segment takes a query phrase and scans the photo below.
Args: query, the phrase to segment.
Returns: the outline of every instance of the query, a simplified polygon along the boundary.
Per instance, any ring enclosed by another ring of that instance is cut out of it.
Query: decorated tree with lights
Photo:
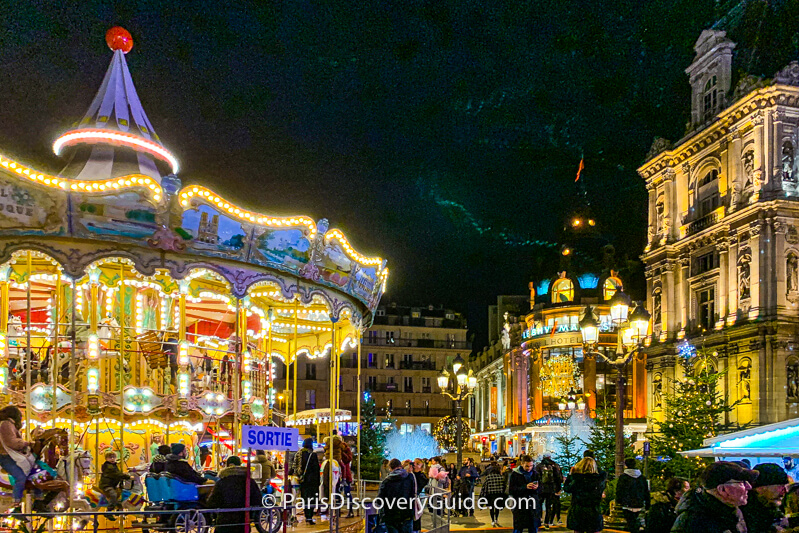
[[[592,450],[599,467],[606,472],[612,474],[615,470],[616,430],[616,423],[615,408],[604,396],[600,398],[594,413],[593,424],[588,431],[587,438],[581,439],[586,448]],[[625,437],[624,441],[625,457],[633,456],[633,451],[631,438]]]
[[[451,415],[441,418],[433,428],[433,436],[442,448],[451,451],[456,450],[457,444],[457,418]],[[462,446],[466,445],[471,434],[471,430],[468,419],[462,418],[462,423],[461,440]]]
[[[657,432],[652,439],[652,447],[654,455],[662,457],[665,463],[662,469],[665,476],[677,475],[691,478],[707,464],[707,460],[700,458],[685,458],[678,452],[701,448],[704,440],[715,436],[724,429],[724,415],[732,410],[735,404],[729,404],[719,391],[719,384],[726,372],[719,372],[714,369],[707,354],[702,351],[698,352],[691,344],[684,343],[679,346],[679,362],[683,370],[683,376],[673,381],[663,395],[663,399],[665,415],[663,421],[654,420],[653,425]]]
[[[386,436],[382,423],[378,421],[374,399],[367,390],[363,395],[361,406],[361,416],[360,463],[363,479],[378,479],[380,468],[384,455]]]
[[[582,458],[582,454],[585,449],[585,440],[589,438],[589,434],[591,426],[584,413],[578,412],[571,416],[568,420],[563,432],[556,435],[554,439],[554,455],[553,459],[560,465],[563,470],[567,471],[573,466]]]

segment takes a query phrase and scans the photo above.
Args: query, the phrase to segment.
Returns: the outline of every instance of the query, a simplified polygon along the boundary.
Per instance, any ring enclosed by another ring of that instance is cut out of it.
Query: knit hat
[[[751,484],[757,479],[760,473],[755,470],[746,469],[732,462],[722,461],[712,463],[700,474],[700,482],[703,487],[707,489],[714,489],[719,486],[730,481],[745,481]]]
[[[186,448],[185,444],[179,443],[175,443],[171,444],[171,453],[175,455],[180,455]]]
[[[788,476],[784,469],[778,465],[773,463],[766,463],[764,464],[760,464],[754,467],[755,471],[759,472],[759,475],[756,480],[752,485],[754,487],[762,487],[772,485],[784,485],[788,483]]]

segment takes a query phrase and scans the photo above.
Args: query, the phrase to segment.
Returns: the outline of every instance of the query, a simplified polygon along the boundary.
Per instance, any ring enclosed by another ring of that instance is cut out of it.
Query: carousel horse
[[[130,470],[131,480],[122,483],[127,486],[122,489],[119,501],[125,510],[133,511],[139,510],[144,503],[143,489],[140,477],[136,472]],[[87,511],[98,508],[108,507],[108,502],[102,491],[95,486],[90,486],[78,491],[78,497],[73,504],[78,510]],[[81,480],[92,474],[93,457],[89,451],[79,451],[74,458],[74,470],[76,479]]]
[[[328,476],[329,476],[329,471],[328,464],[331,459],[325,458],[320,467],[320,471],[324,474],[321,477],[320,489],[319,493],[321,497],[327,498],[329,490],[330,484]],[[338,461],[334,459],[332,461],[333,466],[332,469],[334,491],[339,492],[339,485],[341,478],[341,467]]]
[[[37,510],[45,510],[53,505],[57,496],[69,490],[69,483],[57,477],[56,467],[59,459],[57,449],[65,444],[68,434],[66,430],[58,428],[53,428],[44,431],[34,436],[31,452],[36,460],[34,465],[27,478],[26,489],[35,491],[36,499],[34,506]],[[13,487],[13,478],[4,470],[0,470],[0,501],[0,510],[7,511],[13,504],[11,494]]]

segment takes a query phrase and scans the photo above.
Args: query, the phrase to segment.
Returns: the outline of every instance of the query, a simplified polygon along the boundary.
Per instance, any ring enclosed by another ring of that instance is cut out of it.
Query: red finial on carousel
[[[133,48],[133,40],[131,34],[122,27],[116,26],[109,29],[106,34],[106,41],[110,49],[114,51],[119,50],[126,54]]]

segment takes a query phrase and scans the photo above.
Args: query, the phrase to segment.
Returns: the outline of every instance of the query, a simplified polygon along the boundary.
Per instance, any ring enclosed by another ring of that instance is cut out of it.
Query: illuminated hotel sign
[[[540,326],[527,329],[522,334],[523,338],[528,339],[546,335],[563,333],[578,332],[580,331],[579,324],[566,324],[562,325],[558,324],[555,332],[552,331],[553,325]],[[605,333],[612,331],[612,325],[610,321],[602,321],[599,326],[599,331]]]

